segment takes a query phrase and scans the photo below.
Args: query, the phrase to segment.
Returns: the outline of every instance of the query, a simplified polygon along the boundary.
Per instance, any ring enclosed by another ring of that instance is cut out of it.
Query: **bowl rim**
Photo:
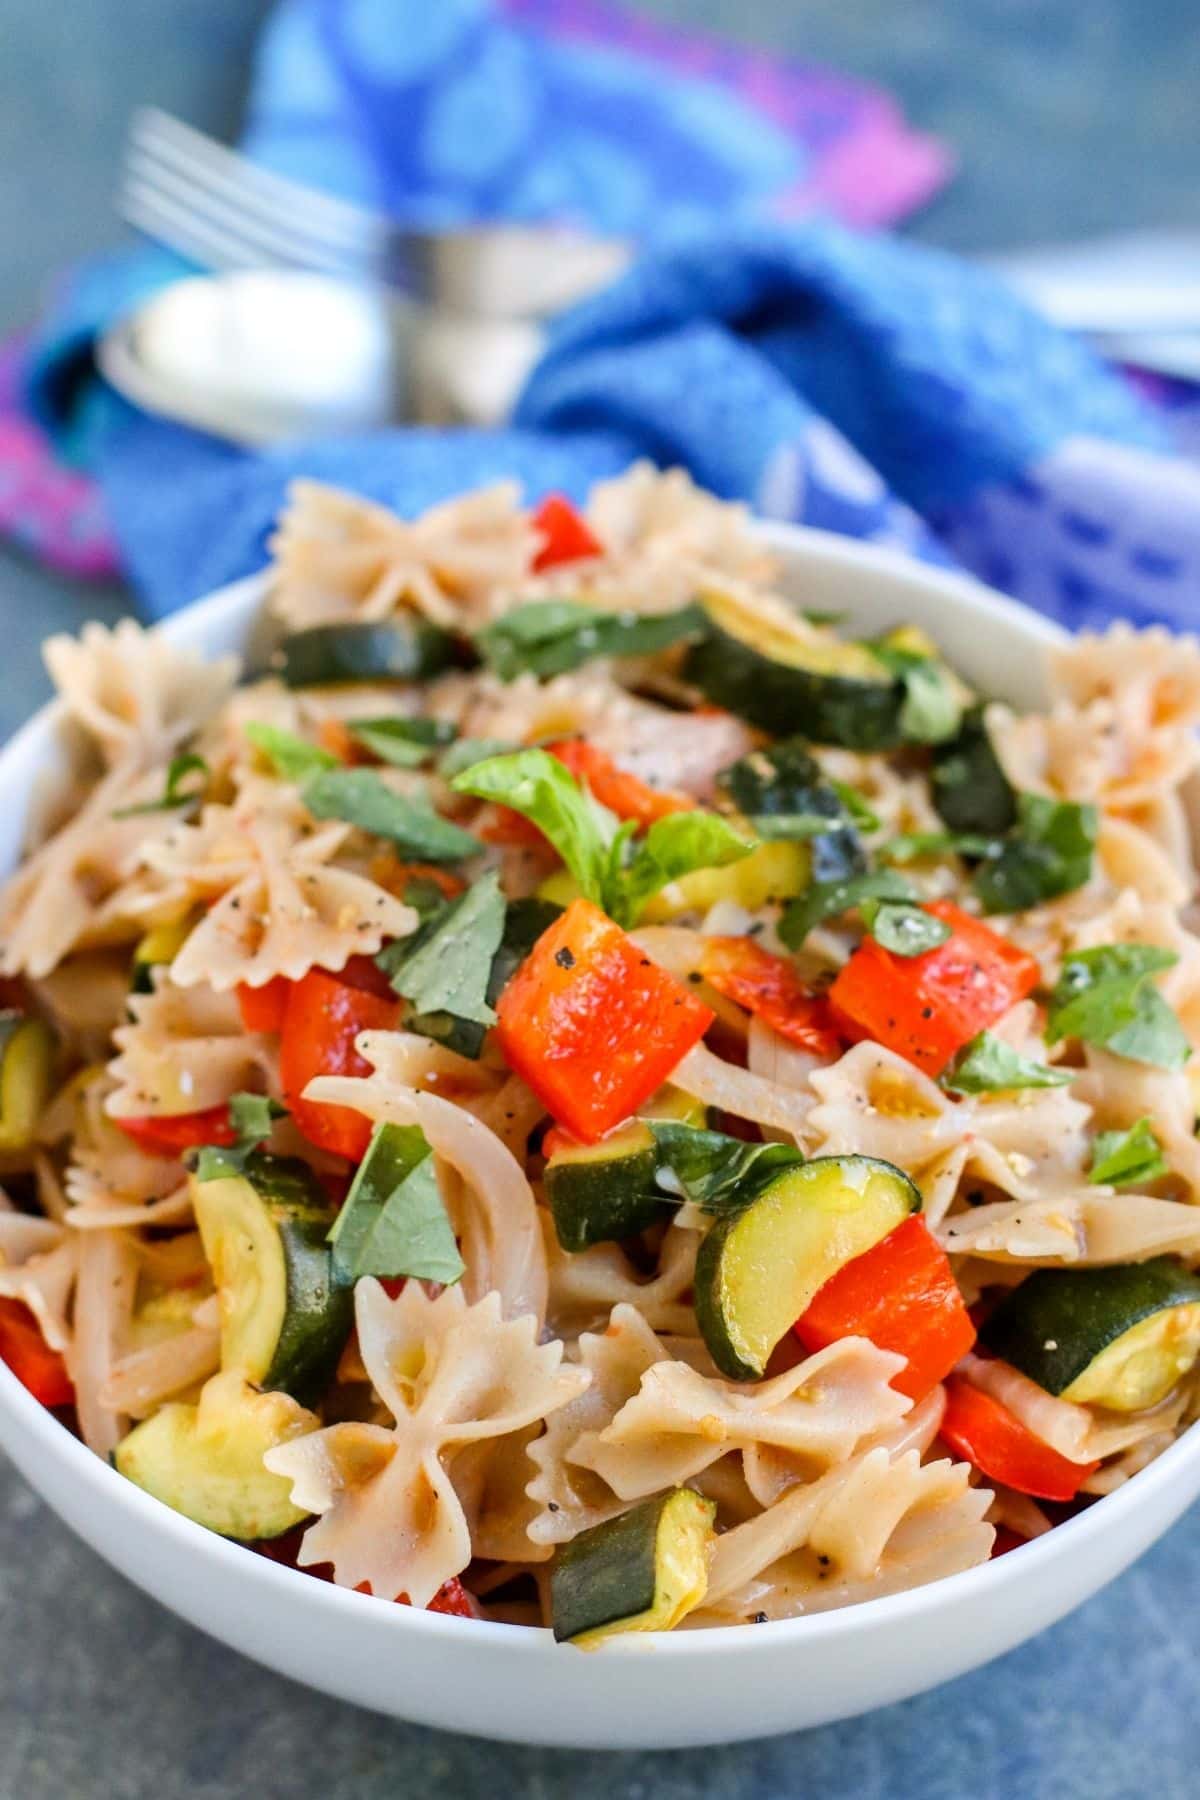
[[[607,1655],[645,1655],[687,1660],[768,1649],[774,1654],[792,1645],[841,1642],[957,1604],[984,1604],[1020,1581],[1041,1579],[1065,1557],[1085,1558],[1088,1545],[1121,1529],[1157,1493],[1170,1487],[1186,1465],[1200,1465],[1200,1420],[1146,1468],[1077,1515],[999,1558],[909,1590],[791,1619],[774,1620],[752,1631],[736,1624],[617,1638],[604,1647]],[[204,1565],[257,1585],[265,1598],[276,1593],[298,1600],[302,1582],[315,1620],[362,1619],[361,1608],[373,1598],[320,1580],[208,1531],[126,1480],[29,1394],[7,1367],[0,1362],[0,1413],[21,1437],[64,1466],[76,1481],[127,1514],[131,1525],[173,1540],[201,1572]],[[901,552],[809,528],[758,521],[756,530],[766,544],[791,559],[857,570],[962,601],[996,625],[1036,637],[1047,650],[1068,640],[1068,634],[1054,622],[957,571],[917,561]],[[473,1645],[531,1658],[559,1652],[549,1629],[450,1616],[390,1603],[372,1610],[373,1629],[446,1637],[469,1627]],[[211,632],[248,612],[267,592],[266,576],[261,573],[243,578],[187,606],[160,624],[165,636],[199,647]],[[61,702],[44,705],[0,749],[0,791],[7,763],[63,718]],[[71,1529],[91,1547],[86,1533]]]

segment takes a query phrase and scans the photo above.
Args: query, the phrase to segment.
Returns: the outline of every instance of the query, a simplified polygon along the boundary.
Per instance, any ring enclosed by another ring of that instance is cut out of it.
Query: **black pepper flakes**
[[[566,970],[574,968],[576,964],[576,959],[570,948],[564,945],[555,953],[555,961],[557,965]]]

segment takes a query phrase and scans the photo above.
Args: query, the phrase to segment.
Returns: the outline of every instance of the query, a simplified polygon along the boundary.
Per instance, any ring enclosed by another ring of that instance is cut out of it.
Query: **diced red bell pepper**
[[[940,1436],[958,1455],[971,1462],[983,1475],[1017,1491],[1041,1499],[1063,1502],[1074,1498],[1082,1482],[1100,1465],[1096,1461],[1080,1464],[1070,1461],[1036,1436],[1002,1403],[958,1375],[947,1382],[947,1406],[940,1428]]]
[[[451,1577],[442,1586],[428,1604],[426,1610],[466,1618],[478,1619],[482,1615],[478,1603],[457,1577]]]
[[[533,517],[533,523],[542,540],[541,547],[533,561],[533,571],[540,572],[557,565],[599,556],[603,553],[603,546],[591,531],[583,517],[565,496],[553,492],[543,500]]]
[[[232,1145],[236,1140],[236,1132],[230,1119],[227,1103],[206,1110],[181,1114],[138,1117],[114,1117],[113,1123],[150,1155],[177,1156],[189,1149],[204,1145]]]
[[[706,939],[700,966],[701,976],[720,993],[764,1020],[774,1031],[798,1047],[823,1057],[837,1056],[841,1047],[827,999],[813,994],[787,959],[770,953],[749,937],[717,936]]]
[[[586,784],[596,800],[622,820],[632,820],[643,828],[671,814],[696,808],[696,801],[687,793],[656,789],[617,765],[604,751],[580,738],[573,738],[547,744],[546,750],[563,764],[577,781]]]
[[[497,1004],[499,1043],[509,1067],[526,1081],[557,1121],[582,1142],[594,1143],[643,1104],[662,1084],[714,1020],[711,1011],[673,977],[646,957],[623,931],[592,903],[579,898],[549,927],[503,991]]]
[[[479,828],[478,834],[485,842],[503,847],[523,849],[548,849],[548,841],[534,822],[512,808],[498,804],[492,807],[487,822]]]
[[[976,1333],[947,1257],[920,1215],[912,1215],[875,1246],[846,1264],[823,1285],[793,1329],[810,1353],[848,1336],[863,1336],[879,1348],[907,1356],[907,1366],[892,1378],[891,1386],[919,1402],[949,1373],[975,1342]]]
[[[354,738],[346,724],[331,716],[320,723],[317,734],[319,746],[346,766],[370,761],[368,753]]]
[[[237,997],[243,1025],[249,1033],[277,1033],[281,1031],[291,984],[287,977],[278,976],[257,987],[244,983],[237,987]]]
[[[33,1396],[46,1407],[59,1407],[73,1404],[74,1389],[62,1355],[45,1343],[33,1312],[22,1302],[11,1298],[0,1298],[0,1358]]]
[[[980,921],[947,901],[931,901],[924,909],[952,927],[952,935],[940,945],[916,957],[898,956],[867,936],[838,974],[829,993],[836,1020],[849,1038],[872,1040],[902,1055],[933,1077],[940,1073],[961,1048],[1031,992],[1041,978],[1037,960]]]
[[[281,1078],[287,1103],[299,1130],[311,1143],[357,1162],[362,1159],[371,1135],[371,1121],[350,1109],[302,1099],[305,1086],[318,1075],[367,1076],[371,1068],[354,1048],[357,1035],[366,1030],[396,1028],[400,1003],[394,995],[384,997],[320,969],[313,969],[291,987],[281,1033]]]

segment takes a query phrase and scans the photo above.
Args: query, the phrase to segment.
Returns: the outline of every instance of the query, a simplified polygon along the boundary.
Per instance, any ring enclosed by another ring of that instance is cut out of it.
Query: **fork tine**
[[[212,193],[191,176],[138,153],[128,155],[124,172],[125,191],[140,197],[153,193],[175,217],[193,215],[198,229],[211,231],[236,242],[243,262],[310,268],[347,279],[361,279],[366,272],[368,259],[359,254],[339,250],[316,241],[306,242],[292,233],[239,207],[231,197]]]
[[[280,176],[153,107],[137,110],[130,125],[129,144],[225,196],[233,203],[303,236],[344,252],[379,254],[388,237],[388,226],[383,217]]]

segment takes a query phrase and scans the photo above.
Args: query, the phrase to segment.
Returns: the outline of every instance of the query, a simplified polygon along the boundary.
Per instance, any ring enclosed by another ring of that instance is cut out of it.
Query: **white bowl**
[[[627,1638],[590,1655],[554,1644],[548,1632],[460,1620],[378,1602],[271,1563],[169,1511],[86,1450],[0,1366],[0,1442],[40,1494],[82,1538],[133,1581],[190,1622],[266,1666],[342,1698],[407,1720],[501,1739],[580,1748],[663,1748],[737,1740],[825,1723],[905,1698],[994,1658],[1062,1617],[1123,1570],[1169,1527],[1200,1491],[1200,1427],[1194,1427],[1147,1470],[1052,1533],[989,1564],[911,1592],[791,1622]],[[957,666],[982,689],[1026,708],[1043,700],[1045,652],[1061,635],[1050,623],[973,582],[826,534],[770,526],[762,536],[786,558],[789,590],[802,605],[844,611],[855,626],[875,628],[904,620],[930,627]],[[16,862],[31,783],[58,755],[56,709],[38,715],[0,754],[0,870]],[[193,606],[162,628],[173,641],[213,655],[243,646],[264,589],[254,577]]]

